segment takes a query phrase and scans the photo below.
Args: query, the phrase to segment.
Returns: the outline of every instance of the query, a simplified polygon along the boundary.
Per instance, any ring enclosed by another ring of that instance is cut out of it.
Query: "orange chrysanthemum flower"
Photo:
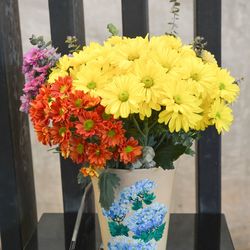
[[[79,122],[76,123],[76,132],[80,135],[81,135],[85,138],[91,137],[92,136],[96,134],[98,130],[98,123],[102,122],[100,117],[96,112],[92,111],[83,111],[78,118],[79,118]]]
[[[87,149],[87,153],[88,159],[90,164],[98,167],[102,167],[106,165],[106,161],[111,159],[112,157],[112,152],[109,151],[105,145],[100,145],[102,146],[95,144],[92,143],[88,145]]]
[[[72,138],[70,148],[70,157],[74,162],[78,164],[80,163],[84,163],[86,160],[86,152],[85,154],[86,148],[86,143],[82,140],[79,138]]]
[[[113,120],[115,121],[107,121],[103,122],[103,130],[101,131],[102,135],[101,136],[103,144],[104,144],[110,147],[114,147],[121,144],[125,141],[125,135],[124,137],[125,131],[123,128],[122,122],[121,121],[117,121]]]
[[[87,176],[94,177],[99,177],[99,175],[97,171],[96,171],[91,167],[85,168],[87,167],[84,167],[80,169],[80,171],[86,178]]]
[[[75,116],[77,116],[79,113],[80,112],[86,109],[88,109],[92,108],[96,106],[100,103],[100,98],[91,97],[90,95],[86,94],[83,91],[77,90],[72,93],[69,94],[69,103],[70,109]]]
[[[62,99],[58,98],[56,98],[56,100],[52,102],[51,106],[50,107],[50,116],[54,123],[64,122],[64,121],[68,119],[69,114],[67,104],[67,102]]]
[[[136,140],[132,137],[131,136],[123,146],[120,151],[120,158],[122,162],[126,164],[135,162],[142,153],[142,146],[140,146],[138,145],[138,141]]]
[[[67,77],[59,77],[51,86],[51,96],[54,97],[59,97],[63,98],[64,97],[71,92],[72,88],[72,78],[69,76],[65,76]]]
[[[38,141],[40,141],[42,144],[47,145],[51,145],[51,137],[50,128],[47,126],[42,125],[38,124],[35,124],[34,127],[34,129],[37,135]]]
[[[51,127],[50,131],[51,135],[51,139],[53,145],[57,144],[62,143],[69,140],[71,133],[69,124],[65,124],[67,123],[63,124],[54,124],[53,127]]]

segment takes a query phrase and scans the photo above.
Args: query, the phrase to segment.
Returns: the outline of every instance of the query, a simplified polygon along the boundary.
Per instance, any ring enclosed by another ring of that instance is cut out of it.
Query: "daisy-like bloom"
[[[128,38],[127,38],[124,43],[116,45],[114,49],[110,55],[110,60],[112,64],[113,65],[117,66],[122,69],[127,70],[129,70],[132,66],[133,68],[133,63],[145,54],[148,43],[148,36],[144,37],[146,38],[138,37],[132,39]]]
[[[175,37],[170,35],[164,35],[160,36],[156,36],[151,38],[149,44],[149,45],[152,51],[160,47],[162,48],[169,49],[174,49],[178,50],[182,45],[181,39],[179,37]]]
[[[92,143],[90,143],[86,149],[87,153],[88,160],[91,165],[98,167],[102,167],[106,165],[107,160],[110,160],[112,157],[112,152],[104,145],[99,145]]]
[[[125,138],[124,133],[125,135],[125,131],[123,127],[122,121],[118,121],[112,120],[114,121],[107,121],[103,122],[103,128],[101,132],[101,136],[102,142],[103,144],[108,146],[109,147],[114,147],[124,142]]]
[[[79,122],[76,122],[75,128],[76,126],[76,132],[80,135],[81,135],[85,138],[91,137],[91,136],[95,135],[98,130],[98,122],[99,124],[101,120],[99,115],[96,112],[92,111],[82,111],[78,118],[79,118]]]
[[[230,74],[227,70],[223,69],[219,69],[217,70],[216,81],[216,88],[214,92],[214,97],[219,97],[223,99],[229,103],[232,103],[236,98],[239,94],[240,88],[239,90],[239,86],[235,83],[235,80]]]
[[[51,86],[51,96],[56,98],[57,97],[64,98],[70,91],[71,93],[72,85],[72,78],[68,76],[64,77],[59,77]]]
[[[89,176],[92,177],[99,177],[99,173],[95,170],[94,169],[94,168],[90,166],[91,167],[82,167],[80,170],[80,171],[85,177]]]
[[[51,140],[52,144],[56,145],[57,144],[65,142],[63,141],[68,141],[71,135],[70,126],[69,124],[55,124],[51,127],[50,132],[51,136]]]
[[[65,121],[68,118],[69,114],[68,110],[67,103],[64,99],[56,98],[52,103],[50,106],[50,117],[52,118],[53,122],[57,123]]]
[[[69,107],[73,114],[74,115],[76,116],[85,109],[86,110],[95,107],[100,103],[100,99],[98,98],[91,97],[90,95],[86,94],[83,91],[77,90],[69,94],[68,101]]]
[[[217,99],[213,104],[210,111],[209,116],[212,119],[213,125],[214,123],[217,130],[219,134],[220,132],[221,134],[222,130],[229,131],[229,128],[233,120],[232,110],[227,106],[226,106],[224,101],[222,101],[219,99]]]
[[[142,146],[140,146],[138,145],[138,141],[136,140],[132,137],[130,137],[123,145],[120,150],[120,160],[124,163],[126,164],[135,162],[142,153]]]
[[[188,132],[190,128],[194,128],[199,120],[202,118],[200,114],[203,110],[200,108],[201,100],[194,96],[190,89],[189,85],[185,81],[181,81],[175,82],[177,83],[172,82],[167,85],[166,98],[162,100],[162,104],[167,108],[160,112],[158,122],[168,124],[170,132],[179,131],[182,129],[186,132]]]
[[[70,148],[69,139],[62,141],[59,145],[60,153],[64,159],[67,159],[69,157],[70,153]]]
[[[152,51],[151,54],[153,59],[157,62],[163,67],[164,71],[166,74],[171,76],[173,72],[174,73],[175,73],[175,69],[180,65],[180,60],[183,60],[177,50],[162,48],[161,47],[157,49]]]
[[[83,139],[77,138],[71,139],[70,142],[70,157],[74,162],[78,164],[83,163],[86,161],[86,156],[85,152],[86,148],[86,144]]]
[[[152,61],[140,60],[138,60],[135,64],[133,72],[135,76],[137,76],[140,82],[143,86],[143,101],[150,104],[151,103],[155,104],[159,103],[159,99],[162,95],[162,88],[166,82],[165,72],[163,70],[161,66]]]
[[[73,85],[76,90],[81,90],[85,92],[86,93],[90,93],[90,95],[95,97],[98,96],[97,91],[98,90],[102,88],[106,82],[106,78],[102,71],[99,69],[95,67],[87,66],[83,66],[81,70],[76,74],[76,77],[74,81],[73,80]]]
[[[213,86],[216,79],[216,73],[214,67],[208,64],[204,64],[200,58],[189,58],[185,60],[185,63],[182,63],[182,67],[180,68],[179,75],[182,79],[186,80],[193,85],[193,87],[197,96],[203,95],[201,96],[205,97],[207,95],[211,95],[213,91]]]
[[[203,50],[201,56],[202,60],[206,63],[215,64],[217,67],[217,62],[213,54],[212,54],[208,51],[207,50]]]
[[[119,117],[126,118],[133,113],[138,113],[139,109],[139,104],[143,99],[143,84],[135,76],[129,75],[124,76],[115,77],[111,83],[106,86],[103,90],[99,92],[102,99],[101,104],[106,107],[105,111],[109,114],[113,114],[115,119]]]
[[[68,72],[63,70],[59,68],[53,68],[50,74],[48,79],[48,83],[52,84],[53,83],[60,77],[62,78],[68,76]]]
[[[34,124],[34,129],[36,133],[38,141],[42,143],[44,145],[51,145],[51,138],[50,127],[46,126],[45,126],[42,124],[36,123],[38,124]]]

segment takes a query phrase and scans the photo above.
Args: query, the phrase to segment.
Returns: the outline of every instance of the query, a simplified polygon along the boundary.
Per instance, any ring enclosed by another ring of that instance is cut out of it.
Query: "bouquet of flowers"
[[[164,169],[170,169],[174,167],[173,162],[183,154],[193,154],[191,147],[194,140],[209,126],[215,126],[218,132],[228,131],[233,119],[232,111],[230,105],[235,100],[239,93],[239,87],[235,80],[226,69],[219,67],[213,55],[199,46],[202,39],[196,39],[194,43],[190,45],[183,44],[180,38],[173,35],[164,35],[160,36],[128,38],[119,36],[111,36],[102,44],[93,42],[83,48],[77,47],[69,55],[61,55],[41,38],[32,37],[31,42],[35,46],[25,55],[23,69],[26,79],[21,109],[29,114],[39,141],[45,145],[56,146],[56,150],[65,158],[71,158],[73,162],[80,164],[80,179],[98,177],[101,191],[100,202],[104,208],[109,208],[114,198],[114,189],[119,183],[119,178],[113,174],[106,172],[106,168],[135,169],[160,167]]]

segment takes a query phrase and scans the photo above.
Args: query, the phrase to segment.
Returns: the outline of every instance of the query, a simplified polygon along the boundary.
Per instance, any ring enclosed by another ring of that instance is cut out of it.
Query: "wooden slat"
[[[122,7],[123,35],[129,37],[144,36],[149,32],[148,11],[148,0],[122,0]]]
[[[204,132],[202,137],[197,144],[197,156],[196,160],[197,172],[197,211],[200,213],[221,213],[221,138],[216,131],[214,127],[210,127]],[[219,64],[221,63],[221,0],[194,0],[194,26],[195,36],[199,35],[205,38],[208,44],[207,49],[213,53]]]
[[[30,237],[36,226],[37,221],[36,206],[31,150],[28,121],[27,115],[19,112],[20,102],[19,98],[21,94],[24,80],[21,72],[22,58],[22,47],[20,31],[18,5],[18,0],[1,0],[0,3],[0,112],[1,116],[0,129],[0,136],[1,140],[0,147],[0,215],[0,221],[2,244],[3,250],[12,250],[21,249],[26,243]]]

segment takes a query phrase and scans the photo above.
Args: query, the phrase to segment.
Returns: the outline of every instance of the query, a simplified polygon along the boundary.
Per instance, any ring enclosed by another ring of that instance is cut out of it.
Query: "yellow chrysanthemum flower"
[[[182,67],[180,68],[179,75],[182,79],[186,80],[194,86],[192,86],[195,90],[196,95],[198,96],[203,95],[201,96],[206,97],[206,95],[211,95],[214,90],[214,83],[216,79],[216,71],[214,67],[209,65],[204,64],[201,59],[197,58],[189,58],[182,62]]]
[[[230,75],[228,71],[224,69],[220,69],[218,68],[216,76],[216,84],[215,88],[214,97],[219,97],[223,99],[229,103],[232,103],[236,98],[239,94],[240,88],[239,90],[239,86],[235,83],[235,79],[231,76]]]
[[[111,83],[107,85],[104,89],[99,91],[100,95],[102,99],[101,104],[107,108],[105,110],[107,114],[113,114],[115,118],[121,117],[126,119],[130,114],[134,113],[138,113],[139,109],[139,105],[143,99],[143,85],[135,76],[131,75],[126,75],[124,76],[115,77]]]
[[[68,72],[63,70],[59,68],[53,68],[51,73],[50,74],[48,79],[48,83],[53,83],[60,77],[64,77],[68,75]]]
[[[229,131],[229,128],[233,120],[232,110],[227,106],[226,106],[225,102],[220,100],[221,99],[218,99],[212,104],[210,114],[209,112],[209,117],[212,119],[212,123],[215,124],[216,130],[217,128],[218,133],[220,133],[223,131],[221,130]]]
[[[165,92],[166,98],[162,100],[162,104],[167,108],[159,114],[159,123],[165,123],[169,128],[170,132],[179,131],[182,129],[186,132],[188,132],[190,128],[195,128],[197,122],[201,120],[202,116],[201,115],[202,110],[200,106],[201,104],[201,100],[193,95],[193,94],[190,90],[189,85],[184,81],[179,81],[177,82],[172,82],[167,84],[166,93]]]
[[[144,38],[140,37],[137,37],[133,39],[130,39],[126,42],[122,44],[116,46],[110,56],[111,62],[114,65],[126,70],[133,66],[134,61],[138,59],[143,55],[147,52],[146,51],[148,44],[148,37]]]
[[[149,45],[152,50],[159,48],[159,47],[167,49],[174,49],[178,50],[182,45],[181,39],[178,37],[177,37],[170,35],[161,35],[163,36],[159,36],[151,37]]]
[[[74,80],[73,81],[73,85],[76,90],[82,90],[86,93],[90,93],[93,96],[98,96],[97,90],[102,89],[105,83],[106,79],[105,75],[102,72],[102,71],[97,68],[96,68],[89,66],[83,66],[81,70],[77,73]]]
[[[207,50],[203,50],[201,56],[201,57],[204,62],[213,64],[217,65],[217,62],[213,54],[212,54],[208,51]]]

